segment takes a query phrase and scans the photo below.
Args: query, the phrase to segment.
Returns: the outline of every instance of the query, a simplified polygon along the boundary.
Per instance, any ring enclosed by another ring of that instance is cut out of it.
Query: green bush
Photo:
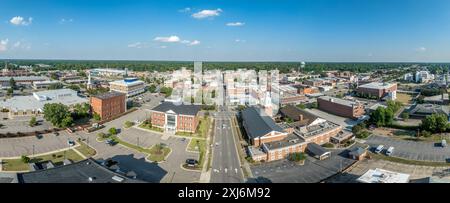
[[[21,157],[22,162],[25,163],[30,163],[31,159],[27,156],[23,155]]]
[[[323,144],[322,146],[326,148],[334,148],[334,144],[328,142],[328,143]]]
[[[305,153],[301,152],[294,152],[296,153],[291,153],[289,156],[289,160],[292,161],[301,161],[306,159],[306,157]]]

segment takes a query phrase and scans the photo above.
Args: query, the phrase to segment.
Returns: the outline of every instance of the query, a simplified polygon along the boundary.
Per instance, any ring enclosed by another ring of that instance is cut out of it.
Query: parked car
[[[387,157],[388,156],[391,156],[394,151],[394,147],[389,147],[386,152]]]
[[[441,147],[447,147],[447,143],[445,139],[444,138],[441,142]]]
[[[107,139],[106,142],[106,144],[111,145],[109,146],[113,146],[117,143],[115,141],[111,139]]]
[[[68,140],[67,142],[70,147],[74,146],[75,144],[75,142],[71,140]]]
[[[187,159],[186,162],[187,165],[193,167],[197,165],[198,161],[194,159]]]
[[[42,139],[43,135],[41,134],[36,134],[36,138],[38,139]]]
[[[375,153],[379,154],[380,153],[381,153],[384,148],[384,145],[380,145],[375,149]]]

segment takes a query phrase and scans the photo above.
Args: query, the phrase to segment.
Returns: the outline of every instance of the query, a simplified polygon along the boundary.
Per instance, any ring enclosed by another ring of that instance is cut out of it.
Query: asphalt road
[[[211,178],[210,182],[215,183],[243,183],[244,181],[243,174],[239,160],[233,133],[231,126],[230,114],[226,111],[221,111],[216,114],[215,121],[214,132],[215,130],[213,143],[214,147],[213,152],[212,169]]]

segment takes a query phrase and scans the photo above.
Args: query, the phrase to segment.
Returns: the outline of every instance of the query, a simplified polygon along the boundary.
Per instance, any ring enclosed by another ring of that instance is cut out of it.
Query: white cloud
[[[178,11],[182,13],[186,13],[191,11],[191,8],[187,7],[179,10]]]
[[[16,48],[20,47],[22,43],[20,42],[22,41],[18,41],[12,45],[14,46],[12,47]]]
[[[131,48],[138,48],[138,49],[146,47],[145,46],[145,44],[141,42],[134,42],[136,43],[129,44],[128,47]]]
[[[169,42],[171,43],[176,42],[180,42],[180,38],[177,36],[170,36],[168,37],[156,37],[155,36],[154,41],[163,42]]]
[[[170,36],[168,37],[156,37],[155,36],[154,41],[165,43],[177,43],[184,44],[188,46],[192,46],[200,44],[200,41],[198,40],[192,40],[194,41],[187,40],[183,40],[177,36]],[[161,46],[161,48],[166,48],[166,46]]]
[[[166,46],[160,46],[160,48],[164,49],[168,47]]]
[[[196,40],[195,40],[191,42],[187,45],[190,46],[194,46],[200,44],[200,41]]]
[[[415,51],[420,52],[425,52],[427,49],[424,47],[420,47],[415,49],[417,50]]]
[[[2,52],[7,51],[7,47],[9,40],[7,39],[3,39],[5,40],[0,40],[0,52]]]
[[[61,19],[60,19],[59,23],[61,24],[72,23],[73,21],[73,19],[72,18],[68,19],[63,18]]]
[[[240,43],[245,43],[246,41],[247,40],[237,39],[236,38],[235,42]]]
[[[16,25],[28,26],[29,25],[32,23],[33,18],[29,17],[27,22],[27,20],[26,20],[21,16],[17,16],[13,17],[10,21],[11,24]]]
[[[31,44],[27,42],[24,40],[19,40],[12,44],[12,49],[16,49],[15,50],[19,49],[26,50],[30,50],[31,48]]]
[[[199,12],[192,14],[192,18],[193,17],[197,19],[211,18],[213,17],[220,16],[220,13],[223,12],[219,7],[218,9],[212,10],[203,10]]]
[[[230,22],[225,25],[227,26],[238,27],[239,26],[243,26],[246,24],[243,22]]]

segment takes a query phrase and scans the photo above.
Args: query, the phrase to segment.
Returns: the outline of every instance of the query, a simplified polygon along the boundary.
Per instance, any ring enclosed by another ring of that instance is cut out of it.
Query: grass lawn
[[[193,137],[197,137],[206,138],[208,131],[209,127],[211,126],[211,122],[209,118],[208,117],[204,117],[200,119],[199,124],[197,128],[197,129],[196,133],[184,132],[176,132],[175,134],[180,136]]]
[[[139,152],[144,153],[149,155],[148,159],[152,161],[156,161],[158,162],[164,160],[165,157],[170,153],[171,149],[168,147],[167,146],[162,149],[164,150],[161,150],[165,153],[158,153],[155,146],[153,146],[150,148],[144,148],[124,141],[120,139],[116,136],[111,136],[111,139],[119,144],[123,145],[127,147],[135,150]]]
[[[74,162],[78,162],[84,159],[78,154],[74,151],[70,149],[65,151],[52,154],[45,155],[33,157],[29,157],[31,158],[30,163],[34,163],[46,161],[52,161],[56,166],[64,164],[61,162],[65,159],[68,159]],[[29,167],[27,163],[24,163],[20,158],[18,159],[3,159],[3,163],[2,168],[3,171],[24,171],[29,170]]]
[[[163,132],[163,129],[156,127],[152,126],[151,128],[148,124],[145,124],[143,123],[138,126],[139,127],[145,129],[146,129],[158,132]]]
[[[375,154],[371,152],[370,151],[370,155],[375,158],[380,159],[387,160],[387,161],[399,163],[411,165],[430,166],[436,167],[445,166],[450,166],[450,163],[442,162],[435,162],[423,161],[411,160],[395,157],[387,156],[379,154]]]
[[[411,100],[412,100],[412,96],[408,94],[398,93],[397,92],[397,97],[396,101],[402,102],[404,104],[410,104]]]
[[[198,151],[196,152],[206,151],[206,140],[202,139],[194,138],[189,142],[188,149],[190,151]],[[196,148],[197,146],[197,150]]]
[[[77,142],[81,145],[75,148],[77,150],[85,156],[89,158],[90,157],[94,156],[96,153],[96,151],[85,143],[83,142]]]
[[[156,144],[149,149],[150,154],[148,158],[148,159],[152,161],[159,162],[165,160],[166,156],[170,153],[171,149],[167,147],[163,147],[162,150],[158,150]]]

